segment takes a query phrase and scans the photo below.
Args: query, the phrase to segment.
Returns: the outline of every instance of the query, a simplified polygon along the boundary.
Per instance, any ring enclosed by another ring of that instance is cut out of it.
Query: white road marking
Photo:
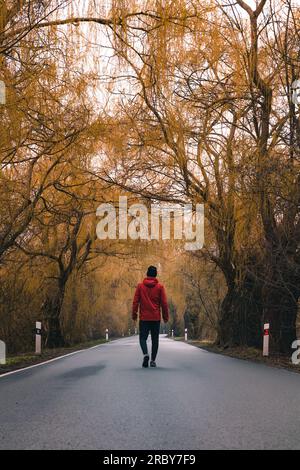
[[[40,363],[29,366],[12,371],[2,374],[0,374],[0,379],[7,376],[21,372],[30,369],[37,367],[42,366],[69,356],[71,356],[79,353],[97,348],[111,343],[104,343],[88,348],[87,348],[60,356]]]

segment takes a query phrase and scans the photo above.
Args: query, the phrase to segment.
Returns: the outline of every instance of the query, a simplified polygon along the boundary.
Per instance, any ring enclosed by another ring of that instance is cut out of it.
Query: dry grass
[[[213,342],[209,341],[189,340],[188,343],[195,346],[206,350],[212,352],[243,360],[249,360],[258,363],[262,363],[272,367],[282,368],[294,371],[295,372],[300,373],[300,365],[294,365],[291,360],[292,353],[293,351],[291,349],[291,356],[277,355],[272,354],[268,357],[263,357],[261,350],[254,348],[241,347],[229,348],[223,348],[215,345]],[[175,338],[183,341],[183,338]]]

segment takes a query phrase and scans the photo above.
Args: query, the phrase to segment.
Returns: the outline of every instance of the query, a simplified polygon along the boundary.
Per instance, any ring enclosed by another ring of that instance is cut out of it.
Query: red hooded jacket
[[[165,290],[163,285],[159,283],[157,279],[153,277],[146,277],[141,284],[140,282],[138,285],[135,292],[132,308],[132,319],[137,321],[138,308],[139,312],[140,320],[151,321],[161,321],[161,314],[160,310],[161,308],[164,322],[168,322],[169,318],[169,312]]]

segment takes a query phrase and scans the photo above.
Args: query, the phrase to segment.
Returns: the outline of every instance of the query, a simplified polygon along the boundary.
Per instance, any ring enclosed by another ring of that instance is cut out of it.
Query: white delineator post
[[[188,331],[186,327],[185,329],[185,341],[187,341],[187,331]]]
[[[263,346],[263,356],[269,356],[269,333],[270,325],[271,324],[267,323],[265,324],[264,325],[264,329]]]
[[[35,353],[37,354],[41,354],[41,330],[42,326],[41,322],[36,322],[36,327],[35,344]]]
[[[174,330],[172,328],[171,333],[172,339],[174,336]]]
[[[108,334],[108,330],[106,327],[106,340],[107,342],[109,338]]]
[[[0,340],[0,365],[5,365],[6,363],[6,345],[4,341]]]

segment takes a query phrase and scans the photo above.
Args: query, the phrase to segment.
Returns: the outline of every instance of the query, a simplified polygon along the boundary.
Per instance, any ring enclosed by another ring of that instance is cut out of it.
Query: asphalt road
[[[157,369],[142,369],[137,337],[112,342],[59,360],[45,365],[0,378],[0,449],[103,449],[107,450],[212,449],[300,449],[300,374],[213,354],[183,343],[162,337]]]

